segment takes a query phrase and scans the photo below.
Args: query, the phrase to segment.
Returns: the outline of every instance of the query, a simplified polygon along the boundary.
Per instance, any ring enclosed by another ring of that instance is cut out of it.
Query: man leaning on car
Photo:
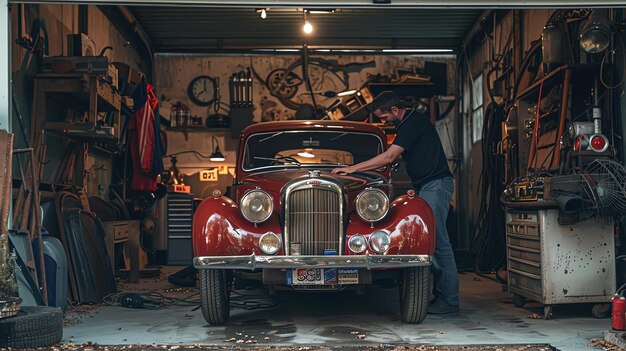
[[[375,115],[384,123],[390,122],[396,125],[396,138],[387,151],[372,158],[352,166],[333,169],[333,173],[350,173],[373,170],[390,164],[401,155],[406,162],[406,168],[415,189],[418,193],[430,206],[433,210],[436,222],[436,244],[433,262],[435,289],[435,298],[429,306],[428,313],[435,314],[444,314],[455,313],[459,312],[459,285],[456,264],[446,225],[446,220],[454,188],[454,184],[440,139],[434,127],[426,116],[414,109],[408,109],[404,107],[399,97],[391,91],[386,91],[377,96],[372,104],[372,109]]]

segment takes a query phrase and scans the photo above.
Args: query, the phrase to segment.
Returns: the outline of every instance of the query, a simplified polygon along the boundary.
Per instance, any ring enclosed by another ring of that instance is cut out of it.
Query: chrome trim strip
[[[427,266],[432,265],[432,256],[428,255],[372,255],[368,254],[364,255],[336,256],[258,256],[253,254],[248,256],[206,256],[196,257],[193,259],[194,267],[200,269],[245,269],[252,270],[264,268],[277,268],[281,269],[296,268],[365,268],[369,269],[378,268],[397,268]]]
[[[338,251],[339,255],[343,255],[344,237],[344,194],[341,185],[325,179],[315,178],[306,178],[302,180],[289,185],[285,190],[284,195],[285,202],[284,207],[285,220],[283,233],[285,245],[284,244],[285,255],[289,255],[290,251],[289,214],[289,200],[292,192],[298,190],[304,189],[325,188],[330,189],[338,194],[339,208],[339,246]],[[307,184],[313,180],[318,183],[317,185]]]

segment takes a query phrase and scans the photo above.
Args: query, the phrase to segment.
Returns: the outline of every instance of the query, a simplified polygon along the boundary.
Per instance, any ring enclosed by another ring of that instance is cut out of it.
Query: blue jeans
[[[453,179],[450,176],[445,178],[437,179],[424,184],[419,191],[419,196],[423,198],[430,206],[434,213],[436,223],[436,242],[433,263],[435,293],[437,300],[441,299],[450,305],[459,306],[459,284],[456,264],[446,225],[446,221],[451,200],[454,189]]]

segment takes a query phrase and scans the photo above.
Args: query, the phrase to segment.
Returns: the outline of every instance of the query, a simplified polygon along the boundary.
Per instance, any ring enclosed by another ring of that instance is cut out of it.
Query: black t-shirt
[[[406,163],[406,169],[417,192],[426,183],[430,181],[446,177],[451,177],[447,161],[439,136],[434,127],[425,115],[414,110],[407,110],[402,120],[396,128],[396,137],[393,144],[400,146],[405,149],[402,156]]]

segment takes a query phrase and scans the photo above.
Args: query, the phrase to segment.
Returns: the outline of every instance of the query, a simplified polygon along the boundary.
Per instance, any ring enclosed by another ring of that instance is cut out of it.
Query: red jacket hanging
[[[129,123],[128,128],[130,136],[130,148],[133,167],[133,174],[131,182],[131,190],[153,191],[156,189],[156,182],[157,176],[153,170],[153,162],[156,145],[155,136],[154,112],[158,104],[158,100],[154,94],[154,88],[144,80],[133,95],[135,111],[131,117]]]

